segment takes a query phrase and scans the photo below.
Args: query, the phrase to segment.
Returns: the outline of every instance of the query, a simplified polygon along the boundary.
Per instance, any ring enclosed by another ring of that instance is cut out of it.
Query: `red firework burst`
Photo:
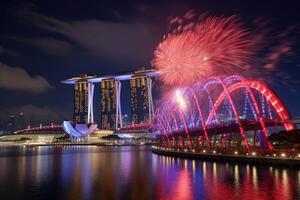
[[[159,44],[154,53],[154,58],[152,61],[153,66],[159,71],[161,72],[161,80],[167,85],[187,85],[205,79],[210,76],[215,75],[226,74],[240,71],[241,69],[245,69],[255,53],[255,47],[258,43],[250,36],[250,32],[244,28],[242,24],[237,17],[233,16],[228,17],[207,17],[197,22],[198,23],[191,22],[185,25],[182,19],[177,17],[171,21],[171,25],[177,24],[176,28],[164,38],[164,40]],[[189,18],[185,17],[185,20],[192,18],[189,13]]]

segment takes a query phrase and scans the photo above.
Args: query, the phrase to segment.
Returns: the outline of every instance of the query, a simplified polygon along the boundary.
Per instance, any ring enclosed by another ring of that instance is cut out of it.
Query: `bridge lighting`
[[[277,104],[278,102],[276,99],[272,104],[273,106]]]
[[[281,157],[286,157],[286,155],[287,154],[283,153],[282,152]]]
[[[193,152],[195,152],[194,148],[192,151]]]
[[[297,157],[300,158],[300,154],[298,154]]]
[[[187,152],[187,149],[184,149],[185,152]]]
[[[246,148],[246,152],[239,152],[239,149],[229,151],[233,155],[262,156],[259,152],[255,152],[255,143],[251,142],[254,147],[252,151],[247,137],[243,137],[246,131],[245,127],[255,131],[257,127],[262,131],[264,139],[266,145],[260,144],[268,149],[267,153],[273,158],[280,157],[282,152],[272,152],[272,145],[268,138],[269,132],[268,127],[275,125],[284,126],[285,130],[294,130],[296,127],[288,111],[278,96],[262,83],[258,81],[247,80],[237,76],[231,76],[224,79],[214,77],[206,81],[197,83],[186,88],[178,88],[174,90],[172,95],[157,109],[156,116],[156,124],[160,130],[180,136],[181,146],[183,136],[186,140],[197,139],[198,143],[203,145],[203,139],[207,135],[209,136],[204,148],[200,150],[200,153],[214,153],[215,148],[210,145],[209,138],[223,131],[225,126],[230,134],[232,128],[239,128],[237,133],[241,135]],[[241,93],[242,101],[235,99],[235,95],[230,96],[229,94],[233,93],[237,90],[242,91],[246,91],[246,93]],[[224,112],[222,108],[225,101],[228,105],[228,112]],[[223,89],[214,91],[215,88],[223,84]],[[203,136],[194,135],[192,134],[199,131]],[[256,92],[263,96],[261,98],[256,98]],[[228,141],[228,137],[222,137],[219,141],[223,140]],[[206,87],[206,85],[216,85],[216,87]],[[236,105],[240,102],[245,103],[241,106]],[[300,158],[296,153],[293,157]],[[185,113],[182,112],[185,107],[187,112]],[[266,101],[266,98],[270,98],[270,102]],[[254,118],[248,118],[253,114]],[[267,102],[269,105],[262,105]],[[287,152],[285,157],[289,157]],[[209,134],[205,135],[206,130]],[[276,114],[273,119],[273,113]],[[192,152],[192,148],[188,151]],[[252,114],[249,117],[248,113]],[[244,88],[246,90],[239,90]],[[254,90],[257,90],[254,94]]]
[[[217,151],[213,150],[213,153],[216,154],[216,152]]]

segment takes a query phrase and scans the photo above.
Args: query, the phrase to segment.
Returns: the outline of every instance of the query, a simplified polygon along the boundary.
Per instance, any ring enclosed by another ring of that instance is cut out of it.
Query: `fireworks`
[[[175,93],[176,100],[178,103],[181,109],[185,110],[186,108],[186,103],[182,94],[181,93],[180,89],[177,89]]]
[[[159,44],[154,53],[154,58],[152,62],[154,66],[161,74],[160,78],[166,85],[175,86],[189,85],[200,80],[204,80],[213,75],[220,75],[231,74],[247,67],[252,58],[255,53],[255,47],[257,43],[253,38],[248,30],[244,28],[242,24],[236,16],[229,17],[207,17],[197,22],[192,22],[185,24],[183,19],[177,17],[171,20],[171,25],[176,26],[173,31],[166,36],[163,41]],[[195,16],[191,13],[187,13],[185,17],[187,21]]]

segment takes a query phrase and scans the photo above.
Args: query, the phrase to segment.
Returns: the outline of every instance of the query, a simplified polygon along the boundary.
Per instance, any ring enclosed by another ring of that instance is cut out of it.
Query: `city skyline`
[[[288,108],[296,108],[290,109],[293,116],[300,116],[300,111],[297,106],[299,83],[296,75],[300,69],[296,53],[300,51],[296,45],[299,41],[294,41],[294,36],[298,34],[299,30],[290,28],[298,25],[297,5],[290,1],[283,4],[275,0],[271,5],[267,3],[260,3],[258,10],[254,1],[245,1],[242,6],[238,1],[227,2],[223,1],[208,2],[204,1],[197,3],[190,1],[183,3],[177,2],[171,5],[167,2],[157,3],[146,2],[142,3],[115,3],[99,4],[95,2],[88,4],[83,3],[75,4],[65,2],[60,4],[24,3],[19,0],[13,3],[2,2],[1,11],[2,18],[1,25],[0,51],[1,71],[0,80],[3,80],[0,85],[1,98],[0,103],[2,111],[0,117],[1,122],[5,122],[10,115],[15,115],[21,112],[25,113],[27,117],[37,124],[41,121],[59,121],[72,118],[72,89],[59,82],[71,76],[77,76],[81,74],[92,74],[106,75],[132,71],[144,67],[150,68],[153,55],[153,50],[167,30],[168,19],[172,16],[182,14],[191,9],[199,13],[204,12],[226,15],[236,14],[243,19],[249,28],[252,22],[260,18],[272,24],[275,29],[287,29],[286,34],[292,33],[289,38],[294,44],[287,47],[290,51],[272,55],[279,58],[268,62],[278,65],[278,71],[274,71],[274,76],[279,73],[279,77],[275,78],[271,86],[283,99]],[[124,114],[130,114],[130,94],[124,93],[122,109]],[[73,8],[70,12],[76,11],[76,15],[66,15],[63,9],[69,6]],[[100,121],[100,114],[95,111],[95,120]],[[87,37],[79,30],[88,31],[91,37]],[[72,30],[78,30],[77,35],[72,35]],[[123,85],[129,90],[129,81]],[[277,12],[283,8],[290,12]],[[287,86],[280,81],[286,82],[290,89],[286,90]],[[128,37],[120,37],[121,33]],[[54,12],[53,7],[58,8]],[[9,80],[15,80],[13,84]],[[9,83],[3,85],[3,81]],[[95,98],[100,98],[96,94]]]
[[[97,0],[81,1],[62,0],[58,1],[14,0],[0,1],[0,192],[2,199],[67,199],[158,200],[279,199],[300,199],[300,78],[300,3],[293,0],[260,1],[256,0],[189,0],[101,1]]]

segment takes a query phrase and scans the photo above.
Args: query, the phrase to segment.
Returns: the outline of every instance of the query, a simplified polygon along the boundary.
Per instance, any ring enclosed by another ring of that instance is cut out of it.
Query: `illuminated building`
[[[94,85],[86,80],[83,79],[78,81],[74,84],[74,106],[73,121],[76,123],[92,123],[94,122],[93,115],[93,101]],[[85,79],[86,76],[81,77]]]
[[[114,129],[116,126],[116,99],[115,84],[115,80],[113,79],[108,79],[100,82],[101,94],[101,116],[100,121],[101,125],[101,129],[109,129],[107,130]]]
[[[134,124],[146,121],[149,121],[151,118],[152,103],[152,98],[151,89],[152,81],[150,77],[143,75],[140,75],[136,76],[132,76],[130,80],[131,101],[131,107],[132,123]]]
[[[74,122],[81,123],[88,121],[93,122],[93,93],[94,83],[100,83],[101,91],[101,119],[100,121],[102,129],[117,129],[123,127],[123,121],[121,109],[121,81],[130,80],[131,92],[131,101],[133,118],[132,123],[136,123],[144,121],[151,121],[154,112],[151,88],[152,88],[152,77],[158,76],[160,74],[155,70],[151,69],[147,70],[143,69],[144,70],[137,71],[130,73],[118,75],[110,75],[97,77],[95,76],[87,76],[75,77],[62,81],[62,83],[74,85]]]
[[[119,80],[112,78],[108,79],[105,79],[100,82],[101,95],[101,120],[100,118],[101,128],[104,129],[109,130],[116,129],[123,126],[122,120],[120,95],[121,93],[121,83]]]
[[[78,82],[74,84],[74,108],[73,121],[76,123],[86,123],[87,119],[88,109],[88,97],[87,82]]]
[[[97,128],[97,124],[93,123],[86,124],[76,124],[72,123],[69,121],[64,121],[63,124],[63,128],[65,131],[66,132],[73,137],[78,138],[76,137],[86,136],[94,132]]]

